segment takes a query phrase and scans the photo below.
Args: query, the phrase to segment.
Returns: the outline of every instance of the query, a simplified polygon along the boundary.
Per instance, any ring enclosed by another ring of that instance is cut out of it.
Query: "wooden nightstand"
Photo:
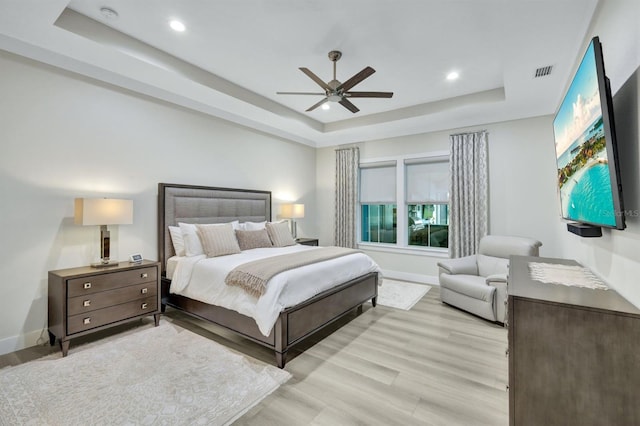
[[[299,244],[311,246],[318,246],[319,244],[319,240],[315,238],[299,238],[294,241]]]
[[[103,268],[82,267],[50,271],[48,275],[48,329],[51,346],[55,343],[56,336],[60,340],[63,356],[67,355],[71,339],[153,314],[156,327],[160,318],[160,262],[144,260],[140,263],[121,262],[117,265]]]

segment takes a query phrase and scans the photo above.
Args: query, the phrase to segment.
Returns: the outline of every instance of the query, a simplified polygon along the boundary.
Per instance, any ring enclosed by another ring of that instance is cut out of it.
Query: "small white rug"
[[[384,278],[382,284],[378,289],[378,294],[377,303],[381,305],[387,306],[404,310],[409,310],[429,291],[431,287],[426,285],[393,280]]]
[[[276,367],[233,353],[222,345],[162,320],[160,326],[133,330],[87,345],[74,347],[72,342],[68,357],[62,358],[60,352],[35,361],[0,370],[0,424],[63,425],[115,424],[120,425],[170,425],[195,424],[220,425],[229,424],[258,403],[291,377],[289,373]]]

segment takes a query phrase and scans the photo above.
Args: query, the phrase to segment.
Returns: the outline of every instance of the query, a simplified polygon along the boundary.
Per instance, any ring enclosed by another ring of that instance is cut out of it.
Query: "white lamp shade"
[[[281,204],[281,217],[285,218],[294,219],[304,218],[304,204]]]
[[[108,225],[133,224],[133,200],[98,198],[75,198],[75,209],[74,220],[75,224],[84,225]]]

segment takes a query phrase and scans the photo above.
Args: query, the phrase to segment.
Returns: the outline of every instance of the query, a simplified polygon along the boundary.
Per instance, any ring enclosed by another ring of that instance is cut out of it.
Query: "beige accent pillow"
[[[228,223],[229,224],[208,224],[204,225],[198,224],[196,226],[199,238],[202,244],[203,250],[207,257],[215,257],[219,256],[239,253],[241,252],[232,224]]]
[[[259,230],[236,230],[236,236],[239,246],[241,250],[247,250],[255,248],[272,247],[273,245],[266,229]]]
[[[280,222],[270,222],[266,224],[266,229],[270,238],[272,242],[274,247],[283,247],[288,246],[295,245],[295,241],[289,229],[289,224],[285,220]]]

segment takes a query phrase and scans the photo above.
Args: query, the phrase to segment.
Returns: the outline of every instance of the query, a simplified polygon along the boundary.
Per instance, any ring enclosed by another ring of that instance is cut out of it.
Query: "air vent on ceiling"
[[[543,67],[536,69],[534,78],[537,78],[546,76],[550,74],[552,70],[553,66],[551,65]]]

